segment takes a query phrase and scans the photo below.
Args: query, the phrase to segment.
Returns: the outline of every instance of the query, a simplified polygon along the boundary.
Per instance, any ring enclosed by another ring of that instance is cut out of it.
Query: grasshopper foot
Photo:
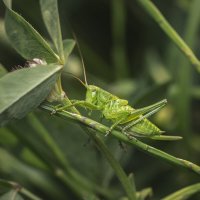
[[[55,108],[53,111],[52,109],[51,115],[52,115],[56,114],[57,110]]]
[[[123,127],[122,132],[123,134],[127,136],[130,141],[132,139],[132,135],[129,133],[125,131],[127,129],[123,130],[125,129]]]
[[[106,137],[111,133],[112,129],[110,129],[106,131],[106,133],[105,137]]]

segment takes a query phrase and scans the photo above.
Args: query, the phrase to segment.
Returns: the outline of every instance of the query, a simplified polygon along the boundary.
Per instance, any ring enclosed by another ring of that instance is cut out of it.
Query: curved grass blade
[[[59,16],[58,9],[57,0],[40,0],[40,5],[41,11],[43,18],[45,24],[49,34],[53,42],[58,54],[64,63],[64,56],[63,47],[61,30]]]
[[[1,93],[0,102],[0,126],[4,124],[14,118],[18,119],[23,117],[29,112],[35,108],[47,97],[55,83],[58,77],[61,66],[56,66],[52,64],[50,65],[43,65],[32,68],[26,68],[14,71],[4,76],[0,79],[0,95]]]
[[[11,42],[11,43],[18,53],[23,57],[28,60],[32,60],[34,58],[38,58],[46,60],[49,63],[55,63],[59,61],[59,58],[54,52],[49,45],[35,29],[21,16],[17,13],[11,9],[7,8],[5,20],[5,26],[8,37]]]
[[[65,60],[66,62],[73,49],[76,43],[75,40],[71,39],[65,39],[64,41],[63,39],[63,43],[64,53]]]
[[[161,199],[164,200],[185,200],[189,198],[193,195],[198,192],[200,192],[200,183],[196,183],[198,184],[195,184],[188,186],[173,193]]]
[[[172,41],[183,53],[191,63],[194,67],[195,66],[197,71],[200,72],[200,62],[199,60],[193,52],[192,50],[185,42],[170,24],[163,15],[160,11],[154,4],[152,1],[148,0],[137,0],[146,11],[155,21],[165,33]]]

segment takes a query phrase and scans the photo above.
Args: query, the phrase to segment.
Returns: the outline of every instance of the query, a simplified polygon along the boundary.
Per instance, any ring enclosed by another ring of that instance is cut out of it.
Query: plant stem
[[[181,69],[177,75],[176,75],[175,79],[177,82],[178,86],[178,90],[176,104],[180,130],[183,135],[185,139],[186,145],[188,146],[187,150],[189,156],[190,155],[191,145],[190,147],[191,131],[191,112],[190,114],[191,106],[191,95],[192,81],[193,71],[191,67],[190,68],[190,63],[185,59],[182,58],[182,56],[179,56],[176,61],[176,66],[181,66],[182,70]],[[191,4],[191,6],[189,10],[189,14],[185,28],[184,40],[193,48],[194,48],[198,40],[198,32],[200,20],[200,14],[199,10],[200,2],[199,0],[194,0]]]
[[[42,199],[38,197],[34,194],[28,190],[17,183],[15,182],[4,180],[0,179],[0,183],[3,183],[6,187],[10,187],[14,189],[15,191],[20,193],[24,195],[30,199],[35,200],[42,200]]]
[[[181,189],[161,199],[164,200],[174,200],[174,199],[178,200],[187,199],[194,194],[200,191],[200,183],[196,183],[196,184],[191,185]]]
[[[95,143],[100,152],[105,156],[113,169],[115,171],[116,175],[120,181],[124,189],[125,190],[129,200],[136,200],[136,189],[134,181],[133,184],[130,181],[119,163],[114,157],[111,153],[108,148],[104,143],[99,137],[92,133],[85,127],[83,127],[88,133]]]
[[[35,129],[45,143],[47,144],[49,148],[52,152],[55,157],[61,165],[63,169],[64,169],[66,173],[63,172],[61,168],[55,167],[54,172],[59,178],[77,194],[81,197],[86,193],[86,191],[90,193],[93,190],[95,190],[95,184],[89,182],[91,181],[87,180],[79,174],[74,170],[71,167],[66,157],[62,152],[53,139],[43,125],[37,118],[34,114],[29,114],[29,119],[33,128]]]
[[[148,13],[156,22],[167,35],[177,46],[185,55],[189,60],[196,68],[196,69],[200,74],[200,62],[193,52],[190,48],[179,35],[169,23],[158,9],[153,3],[152,1],[148,0],[137,0]]]
[[[106,157],[109,163],[115,172],[123,187],[126,192],[126,193],[130,200],[136,200],[136,192],[135,185],[130,182],[127,176],[119,163],[113,156],[110,152],[109,150],[102,140],[97,136],[92,133],[91,132],[90,130],[83,126],[81,126],[86,133],[92,138],[100,152]],[[76,113],[78,113],[75,115],[80,115],[78,110],[74,107],[71,107],[71,110]],[[71,104],[70,100],[66,97],[65,102],[67,105]],[[40,106],[44,109],[44,105]]]
[[[30,192],[30,191],[25,188],[22,187],[19,192],[29,198],[33,200],[42,200],[42,199],[38,197],[34,194]]]
[[[129,144],[131,144],[135,146],[139,149],[151,155],[168,162],[188,169],[200,175],[200,166],[197,165],[189,161],[178,158],[171,155],[153,147],[146,144],[133,137],[130,140],[127,136],[116,130],[114,130],[110,133],[119,140]],[[76,122],[78,122],[87,126],[99,132],[104,135],[106,135],[106,134],[109,129],[109,127],[103,125],[93,120],[75,113],[71,113],[67,111],[60,111],[55,114],[56,115],[60,117],[70,119]],[[41,107],[45,110],[51,112],[54,110],[54,107],[50,105],[44,104]]]

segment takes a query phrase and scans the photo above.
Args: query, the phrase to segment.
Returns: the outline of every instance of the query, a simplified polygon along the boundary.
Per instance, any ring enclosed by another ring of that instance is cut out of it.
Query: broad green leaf
[[[42,12],[43,19],[50,36],[53,42],[59,56],[64,60],[63,47],[62,41],[62,37],[60,23],[58,9],[57,0],[40,0],[41,14]]]
[[[0,64],[0,78],[6,74],[7,72],[7,71],[1,63]]]
[[[179,190],[161,199],[164,200],[185,200],[189,198],[193,195],[198,192],[200,192],[200,183],[199,183],[192,185]]]
[[[67,39],[63,40],[64,54],[64,55],[66,62],[68,58],[74,48],[74,47],[76,43],[73,39]]]
[[[22,199],[21,195],[18,194],[16,190],[10,190],[9,192],[5,194],[0,197],[0,200],[23,200],[23,197]]]
[[[29,112],[38,106],[47,97],[55,83],[58,77],[61,66],[56,66],[53,64],[49,65],[39,65],[33,68],[24,68],[7,74],[0,79],[0,91],[1,95],[0,100],[0,126],[10,120],[14,118],[18,119],[23,117]]]
[[[32,60],[34,58],[38,58],[46,60],[49,63],[54,63],[58,62],[59,58],[58,57],[50,47],[49,45],[35,29],[21,16],[19,14],[12,10],[7,7],[7,10],[5,20],[5,26],[8,37],[10,39],[11,43],[21,56],[28,60]]]

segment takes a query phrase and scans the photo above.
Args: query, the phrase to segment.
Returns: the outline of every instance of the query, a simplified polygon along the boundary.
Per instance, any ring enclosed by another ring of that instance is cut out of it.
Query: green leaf
[[[58,62],[59,58],[50,47],[49,45],[35,29],[21,16],[19,14],[12,10],[7,7],[7,9],[5,21],[5,26],[8,37],[10,40],[13,46],[18,52],[21,56],[28,60],[32,60],[34,58],[38,58],[46,60],[49,63],[54,63]]]
[[[9,8],[11,9],[12,7],[12,0],[3,0],[5,5]]]
[[[59,55],[64,62],[63,46],[61,30],[59,16],[58,9],[57,0],[40,0],[41,14],[42,12],[43,19],[50,36]]]
[[[16,190],[10,190],[9,192],[5,194],[0,197],[0,200],[23,200],[23,198],[18,194]]]
[[[0,78],[4,76],[7,72],[7,71],[1,63],[0,64]]]
[[[200,192],[200,183],[199,183],[192,185],[179,190],[161,199],[164,200],[185,200],[189,198],[193,195],[198,192]]]
[[[74,48],[75,44],[76,44],[75,40],[71,39],[66,39],[64,40],[63,40],[64,54],[64,55],[66,62],[68,58]]]
[[[9,73],[0,79],[0,91],[1,95],[0,102],[0,126],[4,124],[8,121],[14,118],[18,119],[23,117],[29,112],[38,106],[47,97],[55,83],[58,77],[61,66],[56,66],[52,64],[50,65],[43,65],[32,68],[26,68],[22,69]]]

